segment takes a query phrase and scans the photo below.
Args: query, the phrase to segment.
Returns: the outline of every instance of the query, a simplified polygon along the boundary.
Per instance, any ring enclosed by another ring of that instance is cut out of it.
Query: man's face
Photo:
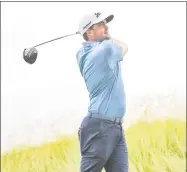
[[[109,37],[108,28],[108,26],[103,22],[99,22],[101,23],[98,23],[92,26],[91,29],[90,28],[87,32],[87,35],[90,41],[98,41],[103,40]]]

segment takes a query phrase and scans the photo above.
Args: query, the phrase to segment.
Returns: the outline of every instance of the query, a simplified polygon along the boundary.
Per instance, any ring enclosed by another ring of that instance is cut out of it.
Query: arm
[[[123,61],[123,58],[125,54],[126,54],[128,50],[128,46],[124,43],[120,41],[110,37],[107,37],[109,38],[104,41],[103,42],[104,49],[108,50],[106,52],[114,57],[111,59],[114,60],[116,62]]]
[[[125,55],[128,51],[128,47],[127,44],[123,43],[123,42],[116,39],[112,37],[109,39],[112,40],[123,48],[122,49],[123,52],[122,53],[124,57]]]

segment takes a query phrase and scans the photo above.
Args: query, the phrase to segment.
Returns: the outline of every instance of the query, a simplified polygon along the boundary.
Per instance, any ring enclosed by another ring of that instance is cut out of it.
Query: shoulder
[[[94,57],[101,56],[108,54],[110,52],[109,49],[110,49],[112,45],[112,41],[110,40],[105,40],[101,42],[88,43],[82,44],[84,45],[80,48],[78,50],[76,53],[76,57],[79,62],[82,58],[83,57],[87,56],[91,57],[95,59]]]
[[[106,48],[111,48],[112,44],[112,40],[105,40],[101,42],[101,46],[105,47]]]
[[[115,49],[119,48],[117,44],[112,40],[105,40],[101,42],[101,46],[103,50],[107,51],[108,53],[112,53],[110,52],[117,50]]]
[[[84,53],[83,54],[84,50],[83,48],[79,48],[76,53],[76,57],[77,61],[80,61]]]
[[[104,55],[108,54],[110,51],[109,52],[109,48],[110,50],[112,45],[111,40],[105,40],[101,42],[97,42],[94,47],[92,53],[93,56]]]

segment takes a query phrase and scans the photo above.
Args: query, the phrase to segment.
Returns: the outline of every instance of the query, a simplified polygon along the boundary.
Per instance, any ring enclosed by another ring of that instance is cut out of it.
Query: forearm
[[[109,38],[114,41],[116,43],[122,47],[123,52],[123,56],[128,52],[128,48],[127,44],[112,37]]]

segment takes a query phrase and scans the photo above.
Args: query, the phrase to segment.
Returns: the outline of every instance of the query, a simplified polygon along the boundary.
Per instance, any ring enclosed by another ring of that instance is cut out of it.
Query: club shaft
[[[60,39],[74,35],[79,34],[77,31],[76,33],[63,36],[49,41],[36,45],[32,48],[34,48],[47,43]]]

